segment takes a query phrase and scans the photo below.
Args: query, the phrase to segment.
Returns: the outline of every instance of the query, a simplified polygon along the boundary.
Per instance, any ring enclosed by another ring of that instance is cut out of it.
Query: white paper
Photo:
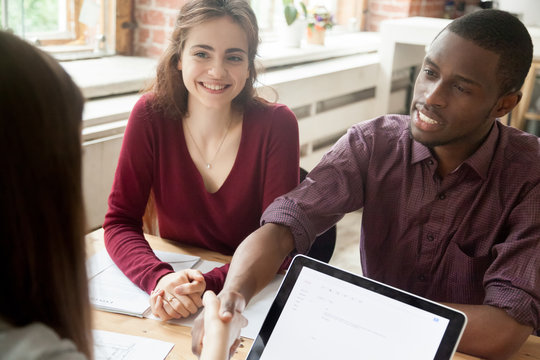
[[[226,265],[224,263],[206,260],[201,260],[199,263],[194,266],[194,268],[199,270],[203,273],[206,273],[212,270],[217,267],[222,267],[220,266]]]
[[[285,275],[276,275],[276,277],[259,293],[252,299],[244,311],[244,315],[248,320],[248,325],[242,329],[241,335],[251,339],[255,339],[259,332],[276,295],[283,279]]]
[[[98,4],[93,0],[85,0],[82,5],[79,17],[79,21],[91,27],[95,26],[98,22],[100,13],[100,8]]]
[[[93,330],[94,344],[94,356],[95,360],[163,360],[170,352],[174,345],[173,343],[142,337],[122,334],[100,330]]]
[[[113,263],[105,250],[90,258],[87,263],[88,273],[91,278],[89,285],[91,302],[96,307],[102,310],[159,320],[149,312],[149,295],[131,282]],[[241,336],[254,339],[258,333],[283,279],[283,275],[276,275],[272,282],[268,285],[250,301],[243,314],[248,320],[248,324],[242,331]],[[205,273],[225,264],[219,262],[202,260],[195,256],[155,251],[156,255],[162,260],[171,263],[175,271],[190,268],[195,268]],[[199,312],[187,318],[170,320],[169,323],[191,327]]]
[[[94,277],[108,268],[114,265],[113,261],[106,250],[102,250],[91,257],[86,261],[87,274],[89,280]]]
[[[134,284],[117,267],[109,256],[105,249],[90,258],[87,262],[87,268],[89,280],[89,285],[90,301],[96,308],[107,311],[142,317],[149,308],[149,295]],[[155,251],[156,256],[161,260],[170,263],[174,271],[178,271],[191,268],[199,262],[200,258],[195,256],[159,251]]]
[[[121,313],[129,315],[142,317],[145,312],[149,307],[149,295],[134,284],[115,266],[111,266],[90,280],[89,287],[90,301],[96,308],[107,311]]]

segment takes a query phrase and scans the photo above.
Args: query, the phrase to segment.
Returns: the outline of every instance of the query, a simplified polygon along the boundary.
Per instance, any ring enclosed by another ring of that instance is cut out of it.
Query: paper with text
[[[122,334],[100,330],[93,330],[94,344],[94,360],[163,360],[170,352],[174,345],[173,343],[142,337]]]
[[[91,303],[98,309],[107,311],[120,313],[134,316],[143,317],[149,308],[149,295],[131,282],[113,262],[106,250],[102,250],[87,260],[87,271],[89,279],[89,290]],[[189,255],[159,251],[155,251],[156,256],[161,260],[170,264],[175,271],[192,268],[201,258]]]

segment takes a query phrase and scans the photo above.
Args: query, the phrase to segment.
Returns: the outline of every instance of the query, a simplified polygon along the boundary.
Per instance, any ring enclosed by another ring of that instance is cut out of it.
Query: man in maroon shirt
[[[363,270],[366,276],[448,305],[466,313],[469,321],[458,350],[488,359],[506,359],[513,354],[533,331],[540,328],[540,141],[537,137],[503,125],[497,119],[511,111],[521,99],[520,88],[529,69],[532,57],[532,42],[524,25],[510,14],[495,10],[484,10],[463,17],[453,22],[437,36],[429,48],[416,82],[410,115],[387,115],[355,125],[338,142],[296,189],[274,201],[262,216],[262,227],[247,238],[235,252],[224,288],[220,295],[223,319],[227,320],[235,311],[241,311],[245,303],[272,278],[285,256],[295,251],[305,254],[317,235],[338,221],[347,212],[363,209],[362,232],[360,243]],[[200,321],[193,330],[194,352],[200,351]]]

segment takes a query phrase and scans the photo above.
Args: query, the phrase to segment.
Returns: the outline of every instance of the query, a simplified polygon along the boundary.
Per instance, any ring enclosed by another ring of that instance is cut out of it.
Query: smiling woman
[[[230,255],[247,235],[259,226],[260,215],[274,198],[292,189],[299,182],[299,150],[298,123],[292,111],[284,105],[269,103],[256,96],[254,85],[256,78],[255,58],[259,41],[257,20],[246,0],[191,0],[180,10],[167,48],[158,64],[156,78],[133,109],[127,125],[104,224],[106,248],[121,270],[136,284],[151,295],[150,302],[153,313],[164,320],[185,317],[196,312],[201,305],[201,295],[206,290],[220,291],[229,265],[216,268],[205,274],[195,271],[173,272],[172,268],[155,257],[143,235],[143,227],[157,218],[160,236],[178,243],[193,245]],[[182,284],[189,289],[182,294]]]

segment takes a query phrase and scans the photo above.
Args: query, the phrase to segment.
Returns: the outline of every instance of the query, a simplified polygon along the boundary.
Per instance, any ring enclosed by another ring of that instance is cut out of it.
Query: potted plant
[[[324,45],[325,35],[325,31],[332,28],[333,24],[333,17],[326,7],[322,6],[316,6],[308,12],[308,27],[307,31],[308,35],[308,43],[322,45]]]
[[[305,31],[306,26],[307,10],[306,6],[302,1],[296,2],[293,0],[282,0],[284,9],[284,15],[287,25],[283,37],[283,41],[287,46],[294,47],[300,47],[302,37]]]

